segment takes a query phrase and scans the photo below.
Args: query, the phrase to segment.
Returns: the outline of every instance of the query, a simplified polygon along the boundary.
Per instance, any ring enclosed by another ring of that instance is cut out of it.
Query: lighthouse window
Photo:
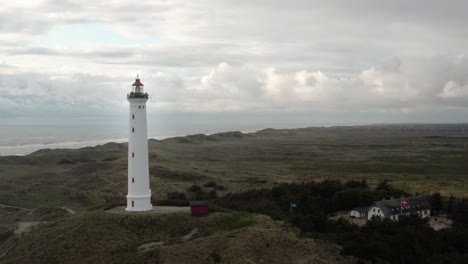
[[[134,183],[134,178],[132,178],[132,183]]]
[[[139,109],[141,109],[141,106],[139,106]]]
[[[134,128],[132,126],[132,132],[134,132]]]
[[[145,107],[146,106],[142,106],[143,110]]]
[[[134,201],[132,201],[132,207],[134,207]]]
[[[132,119],[135,119],[135,115],[133,113],[132,115]]]
[[[132,152],[132,157],[134,157],[134,152]]]

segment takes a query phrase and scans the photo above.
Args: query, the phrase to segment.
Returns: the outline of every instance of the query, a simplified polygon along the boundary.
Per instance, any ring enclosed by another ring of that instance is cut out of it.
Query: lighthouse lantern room
[[[152,209],[151,198],[151,191],[149,181],[148,147],[147,132],[146,105],[148,98],[148,94],[143,92],[143,83],[141,83],[140,78],[137,76],[135,81],[132,85],[132,91],[126,96],[130,104],[129,119],[129,131],[128,154],[128,185],[127,204],[126,211],[147,211]]]

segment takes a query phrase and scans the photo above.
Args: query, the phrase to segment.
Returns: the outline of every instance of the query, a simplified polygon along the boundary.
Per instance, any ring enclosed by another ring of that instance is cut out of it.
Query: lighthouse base
[[[151,203],[151,195],[145,196],[146,197],[138,196],[133,196],[127,195],[127,206],[125,210],[128,211],[136,211],[134,212],[141,211],[148,211],[153,209],[153,207]]]

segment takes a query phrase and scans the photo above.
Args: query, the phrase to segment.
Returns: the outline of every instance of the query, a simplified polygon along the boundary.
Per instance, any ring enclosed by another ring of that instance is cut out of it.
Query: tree
[[[388,180],[382,180],[378,185],[376,188],[376,190],[390,191],[391,187],[391,185],[390,185]]]
[[[361,182],[356,180],[352,180],[345,183],[345,185],[346,187],[351,188],[360,188],[361,186]]]
[[[439,192],[432,194],[429,199],[429,201],[431,205],[433,211],[437,212],[443,209],[442,197],[441,196]]]
[[[361,187],[364,188],[368,188],[368,184],[366,180],[364,179],[362,180],[361,181]]]
[[[451,194],[448,200],[447,207],[447,211],[448,213],[452,213],[454,209],[455,204],[455,200],[456,200],[454,196],[452,195],[454,194]]]

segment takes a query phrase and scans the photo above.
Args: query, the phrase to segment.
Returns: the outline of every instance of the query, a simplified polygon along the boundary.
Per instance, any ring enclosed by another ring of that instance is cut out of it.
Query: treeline
[[[409,194],[390,185],[387,181],[383,181],[374,189],[369,188],[368,184],[365,180],[359,181],[351,181],[344,183],[334,180],[328,180],[317,183],[314,182],[302,183],[280,184],[271,189],[262,189],[250,190],[245,192],[230,194],[217,201],[220,205],[235,209],[266,214],[278,219],[285,219],[290,217],[290,204],[294,203],[298,205],[294,210],[294,215],[307,215],[314,212],[318,213],[329,214],[339,210],[349,210],[355,207],[368,206],[374,202],[379,200],[386,199],[403,195],[408,196]]]
[[[467,219],[468,203],[466,199],[453,197],[446,200],[437,193],[429,197],[432,207],[439,211],[445,210],[455,222],[452,228],[440,231],[435,231],[427,225],[427,221],[415,216],[409,216],[398,222],[376,219],[371,221],[364,227],[360,228],[341,219],[337,220],[331,220],[330,215],[339,210],[349,210],[355,207],[368,206],[376,201],[393,197],[410,196],[410,194],[391,186],[388,181],[383,181],[375,188],[370,188],[365,180],[361,181],[351,181],[344,183],[334,180],[328,180],[317,183],[313,182],[305,183],[279,184],[271,189],[250,190],[245,192],[230,194],[216,200],[219,205],[233,209],[265,214],[279,220],[287,221],[299,227],[305,235],[334,241],[342,246],[345,254],[353,255],[359,258],[376,262],[383,260],[393,263],[468,263],[467,243],[468,231],[468,223]],[[297,204],[297,208],[291,209],[291,203]]]

